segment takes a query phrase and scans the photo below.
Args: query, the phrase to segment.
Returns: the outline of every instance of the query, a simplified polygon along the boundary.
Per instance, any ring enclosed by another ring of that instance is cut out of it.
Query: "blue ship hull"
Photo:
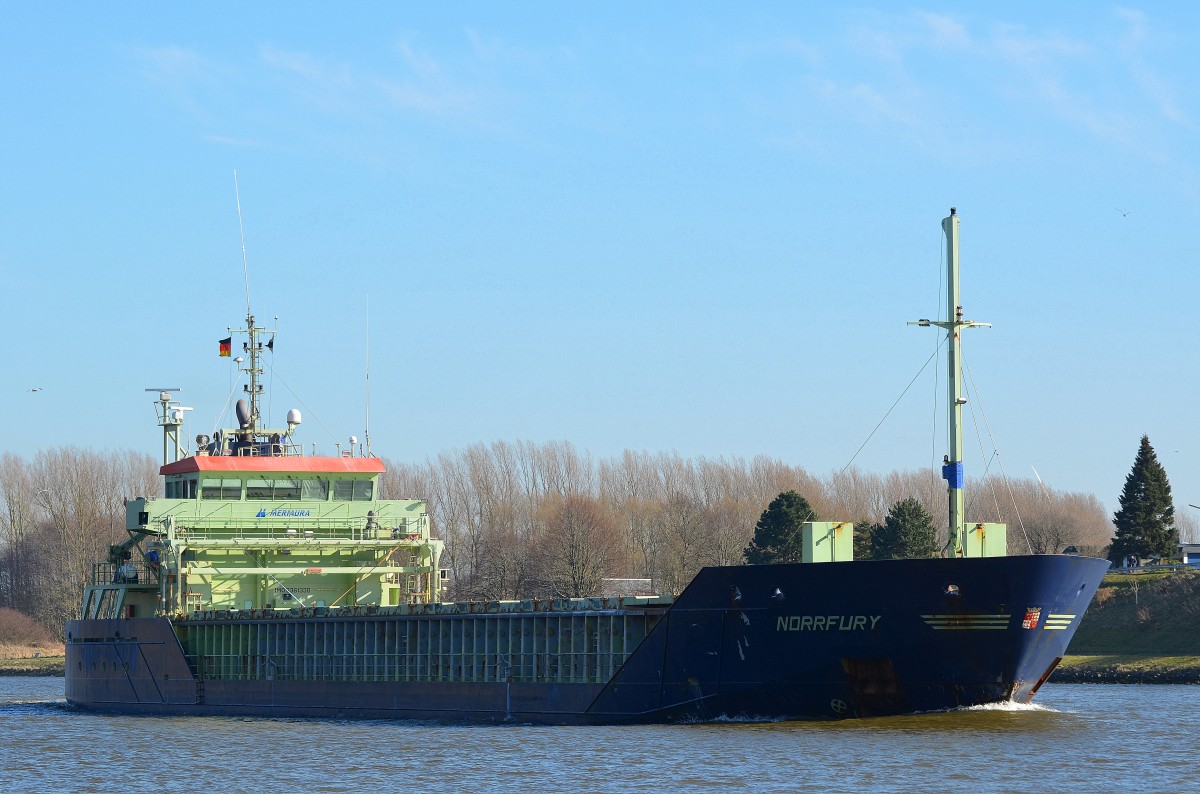
[[[516,636],[512,621],[532,618],[480,609],[462,614],[335,614],[274,617],[218,615],[205,619],[140,618],[72,621],[67,624],[66,697],[76,707],[123,713],[450,720],[568,724],[654,723],[718,718],[831,719],[912,713],[1008,701],[1029,702],[1059,662],[1108,566],[1107,560],[1064,555],[880,561],[704,568],[669,608],[559,611],[537,626],[578,626],[571,649],[537,652],[529,672],[518,674],[497,635]],[[366,653],[378,637],[418,636],[419,631],[450,638],[419,656],[448,663],[424,668],[395,666],[391,655],[376,652],[372,665],[354,665],[341,654]],[[636,620],[650,626],[636,644],[614,657],[592,653],[599,629]],[[316,660],[279,640],[261,655],[239,638],[339,636],[338,667],[326,664],[330,645],[318,645]],[[197,648],[201,638],[227,637],[219,669]],[[479,650],[466,653],[459,631],[474,631]],[[524,637],[527,647],[546,649],[545,637]],[[436,632],[435,621],[457,620],[452,630]]]

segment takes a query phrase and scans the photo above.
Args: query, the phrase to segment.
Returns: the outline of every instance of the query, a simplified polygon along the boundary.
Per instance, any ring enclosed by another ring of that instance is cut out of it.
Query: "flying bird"
[[[1117,211],[1122,214],[1122,217],[1126,217],[1133,211],[1126,211],[1119,208],[1116,208],[1116,212]]]

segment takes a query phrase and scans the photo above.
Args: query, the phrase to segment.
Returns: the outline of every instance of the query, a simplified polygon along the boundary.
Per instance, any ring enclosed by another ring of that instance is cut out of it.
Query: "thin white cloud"
[[[493,71],[479,68],[474,45],[471,56],[456,62],[453,66],[402,37],[393,48],[394,60],[385,68],[366,68],[353,62],[324,60],[309,53],[263,47],[260,53],[261,61],[275,74],[285,79],[284,85],[300,106],[322,114],[341,115],[380,120],[398,114],[404,118],[423,117],[483,128],[496,128],[504,105],[502,92],[491,86],[481,75]],[[503,49],[493,44],[487,50],[488,57],[501,57]]]
[[[1194,133],[1200,127],[1183,109],[1177,94],[1166,79],[1157,74],[1146,61],[1146,51],[1155,45],[1148,18],[1144,12],[1121,8],[1114,12],[1117,19],[1126,22],[1128,26],[1118,48],[1123,60],[1127,63],[1134,81],[1146,98],[1158,111],[1162,117]]]
[[[1027,112],[1036,108],[1088,130],[1092,135],[1112,141],[1127,141],[1128,123],[1119,110],[1095,102],[1091,84],[1078,89],[1070,86],[1069,75],[1094,60],[1095,50],[1093,46],[1055,34],[1030,33],[1024,26],[1001,24],[986,42],[986,52],[1005,66],[1003,72],[1008,78],[996,87]]]
[[[453,59],[444,59],[417,46],[411,38],[400,38],[382,66],[365,67],[359,60],[323,58],[312,53],[266,44],[260,46],[253,61],[219,61],[193,49],[172,45],[138,50],[145,78],[156,85],[206,129],[205,139],[231,146],[254,146],[273,137],[261,127],[299,126],[288,120],[299,114],[314,117],[349,117],[365,122],[391,123],[426,118],[479,128],[501,127],[508,96],[492,84],[503,63],[529,63],[535,56],[473,32],[467,32],[465,49]]]
[[[984,51],[980,54],[996,53],[1013,64],[1032,71],[1052,67],[1065,59],[1079,59],[1094,52],[1094,46],[1080,41],[1069,39],[1059,34],[1032,34],[1023,26],[1005,23],[996,25],[994,35],[980,42]]]
[[[1020,98],[1038,101],[1044,111],[1078,127],[1094,137],[1153,160],[1163,160],[1162,131],[1157,123],[1159,119],[1194,129],[1178,105],[1167,81],[1152,71],[1141,54],[1152,45],[1152,36],[1143,13],[1121,11],[1116,16],[1129,25],[1123,36],[1117,38],[1116,48],[1121,57],[1113,60],[1111,41],[1084,42],[1057,35],[1032,35],[1022,28],[1007,25],[998,32],[993,45],[997,55],[1021,80],[1020,84],[1009,83],[1009,92]],[[1139,89],[1132,93],[1118,90],[1126,81]]]
[[[150,82],[159,86],[191,115],[204,123],[212,123],[216,118],[207,95],[220,91],[220,86],[236,76],[227,65],[208,58],[195,50],[173,45],[151,48],[144,48],[134,51],[142,64],[142,75]]]
[[[362,103],[360,82],[348,65],[321,61],[308,53],[289,51],[266,45],[259,48],[260,62],[269,68],[267,73],[286,80],[285,86],[308,108],[327,114],[354,114]]]
[[[509,65],[514,64],[526,67],[541,67],[544,60],[539,53],[528,48],[514,46],[498,36],[489,35],[473,29],[467,29],[466,34],[476,60],[482,63]],[[573,57],[569,49],[560,47],[556,50]]]
[[[264,146],[261,141],[253,139],[242,139],[219,135],[206,135],[205,140],[221,145],[233,148],[252,149],[263,148]]]
[[[466,85],[464,81],[451,75],[446,67],[429,53],[420,51],[409,41],[400,41],[395,45],[404,67],[394,75],[380,75],[376,77],[376,84],[398,109],[418,110],[439,115],[465,119],[476,118],[486,102],[477,89]]]
[[[153,80],[167,85],[181,85],[208,78],[222,71],[219,66],[196,51],[175,45],[167,45],[161,47],[141,49],[137,51],[146,66],[145,74]]]
[[[876,85],[865,82],[848,83],[825,79],[809,80],[812,91],[823,100],[824,105],[837,107],[842,115],[856,117],[862,123],[887,126],[900,125],[906,127],[916,124],[920,117],[913,114],[914,96],[901,90],[884,89]]]
[[[975,43],[965,25],[961,22],[947,15],[921,12],[917,12],[917,18],[925,23],[931,35],[929,42],[930,47],[955,50],[968,50],[973,47]]]
[[[1173,77],[1152,69],[1154,45],[1164,41],[1143,12],[1120,9],[1115,14],[1123,29],[1088,39],[1057,30],[981,19],[979,13],[961,16],[921,11],[890,15],[873,12],[856,16],[839,41],[806,41],[791,59],[801,74],[798,84],[806,87],[796,106],[805,125],[820,124],[819,113],[808,102],[839,118],[880,126],[920,147],[937,146],[953,126],[957,145],[970,145],[965,130],[973,133],[978,153],[1006,146],[1015,130],[1038,127],[1038,117],[1056,119],[1097,140],[1153,158],[1162,129],[1156,129],[1155,118],[1192,130],[1197,127],[1180,101]],[[989,80],[957,88],[945,79],[944,67],[978,80],[981,74]],[[1133,98],[1120,88],[1129,83],[1136,87]],[[996,97],[993,103],[974,101],[989,95]],[[1121,58],[1111,57],[1115,47]]]

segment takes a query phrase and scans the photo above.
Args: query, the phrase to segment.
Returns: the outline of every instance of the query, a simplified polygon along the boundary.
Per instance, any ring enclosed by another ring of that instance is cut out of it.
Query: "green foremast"
[[[949,216],[943,219],[941,225],[947,240],[947,318],[943,321],[920,320],[909,324],[925,327],[936,326],[947,331],[948,439],[949,452],[945,455],[942,474],[948,483],[949,527],[946,553],[952,556],[1003,556],[1006,551],[1006,531],[1003,524],[977,523],[969,528],[964,517],[964,489],[962,426],[962,406],[966,403],[962,387],[962,357],[960,329],[991,326],[991,324],[963,319],[959,282],[959,220],[955,208],[951,208]]]

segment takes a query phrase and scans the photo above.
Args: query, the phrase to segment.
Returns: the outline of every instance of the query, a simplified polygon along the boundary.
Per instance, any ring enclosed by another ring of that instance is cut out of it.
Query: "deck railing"
[[[414,524],[410,535],[409,522],[383,519],[368,527],[367,517],[333,518],[316,518],[280,515],[266,520],[255,517],[250,518],[229,516],[176,519],[174,533],[177,538],[193,540],[231,540],[235,539],[272,540],[392,540],[401,541],[421,538]]]
[[[123,585],[137,585],[157,587],[158,583],[158,568],[147,563],[143,560],[136,561],[130,560],[118,566],[110,562],[94,564],[89,584],[93,586],[114,584]]]

